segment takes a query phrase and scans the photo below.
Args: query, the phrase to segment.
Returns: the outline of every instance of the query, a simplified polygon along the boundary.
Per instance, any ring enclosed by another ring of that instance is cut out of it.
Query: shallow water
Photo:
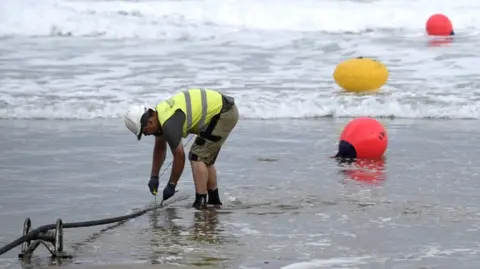
[[[75,253],[74,264],[133,262],[194,264],[205,263],[220,264],[232,268],[448,268],[476,268],[478,264],[479,191],[477,158],[480,78],[477,70],[479,34],[477,4],[471,1],[334,1],[292,0],[166,1],[6,0],[0,2],[0,149],[0,244],[5,244],[20,236],[24,219],[30,216],[34,227],[55,222],[58,217],[68,222],[119,216],[154,203],[147,189],[152,148],[150,140],[138,142],[125,128],[121,117],[130,103],[141,102],[152,104],[186,87],[212,87],[234,96],[242,118],[234,134],[222,152],[218,166],[224,210],[199,213],[192,210],[193,188],[188,163],[175,201],[163,210],[151,213],[99,234],[101,227],[66,230],[67,251]],[[335,154],[338,136],[349,118],[355,116],[381,117],[391,136],[386,162],[357,163],[355,167],[342,167],[329,157]],[[390,72],[388,82],[378,94],[354,95],[341,92],[331,76],[336,65],[346,59],[360,56],[372,57],[384,63]],[[442,11],[452,19],[456,35],[453,39],[434,39],[424,36],[424,24],[429,15]],[[0,265],[14,269],[22,267],[16,258],[19,248],[0,256]],[[49,264],[48,254],[41,246],[32,262],[34,269]]]
[[[66,263],[85,264],[143,262],[151,263],[218,264],[233,268],[308,268],[413,268],[470,268],[480,264],[478,253],[480,249],[476,236],[480,223],[478,168],[474,161],[476,150],[472,145],[479,144],[478,129],[471,121],[387,120],[383,121],[389,133],[390,145],[385,163],[365,164],[361,167],[341,166],[328,156],[334,155],[339,133],[347,121],[326,119],[306,121],[258,121],[242,120],[222,152],[218,165],[221,195],[225,208],[218,211],[196,212],[190,208],[194,195],[188,163],[175,198],[180,199],[163,210],[147,214],[89,240],[89,236],[100,231],[101,227],[66,230],[67,251],[74,252],[76,258]],[[146,186],[151,156],[151,138],[138,143],[118,121],[39,121],[3,120],[0,128],[11,133],[0,143],[4,153],[1,160],[2,176],[0,194],[0,219],[3,228],[0,235],[2,245],[20,236],[24,217],[31,217],[34,227],[53,222],[60,216],[65,222],[89,220],[122,215],[136,208],[141,208],[153,202]],[[11,268],[21,268],[15,257],[19,248],[6,253],[1,261]],[[40,247],[33,263],[39,266],[49,264],[48,254]]]

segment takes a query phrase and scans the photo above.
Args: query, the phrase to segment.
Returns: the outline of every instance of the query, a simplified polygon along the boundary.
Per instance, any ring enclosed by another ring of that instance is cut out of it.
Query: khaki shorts
[[[233,105],[228,111],[221,113],[214,117],[207,127],[205,132],[198,135],[190,149],[189,160],[203,162],[208,166],[212,165],[214,164],[222,146],[225,142],[229,135],[236,125],[239,119],[239,114],[237,106]]]

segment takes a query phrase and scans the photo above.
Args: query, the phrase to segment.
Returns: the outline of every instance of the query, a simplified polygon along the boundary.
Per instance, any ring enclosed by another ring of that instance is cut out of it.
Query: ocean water
[[[51,118],[84,119],[121,117],[129,103],[137,102],[154,103],[186,87],[211,87],[236,96],[244,118],[253,119],[370,116],[418,118],[479,118],[478,73],[476,69],[479,19],[476,11],[480,5],[470,1],[314,1],[128,1],[6,0],[1,3],[0,44],[1,99],[0,118]],[[332,77],[336,65],[346,59],[359,56],[372,57],[387,65],[391,76],[380,95],[354,96],[340,92]],[[451,42],[434,42],[425,36],[425,23],[429,16],[441,11],[451,17],[457,36]]]
[[[332,1],[294,0],[163,1],[4,0],[0,4],[0,130],[2,137],[0,163],[0,245],[6,244],[20,236],[24,219],[31,216],[34,227],[54,222],[60,216],[65,222],[89,220],[122,215],[153,202],[147,188],[151,156],[151,140],[137,142],[124,126],[121,118],[129,104],[139,102],[153,104],[187,87],[210,87],[234,96],[241,115],[241,121],[222,153],[218,165],[224,210],[199,213],[191,209],[193,187],[189,165],[185,169],[177,200],[163,210],[146,215],[92,238],[102,227],[66,230],[67,249],[77,255],[69,264],[150,262],[190,264],[209,263],[235,268],[476,268],[480,265],[478,235],[480,212],[478,205],[479,169],[476,161],[480,113],[480,76],[475,64],[479,61],[479,3],[463,0]],[[347,122],[355,116],[376,116],[386,127],[390,140],[385,163],[359,163],[345,168],[327,157],[335,154],[339,134]],[[388,82],[377,94],[357,95],[342,92],[331,77],[336,65],[346,59],[359,56],[375,58],[386,65],[390,73]],[[451,40],[425,37],[425,22],[433,13],[444,13],[451,19],[456,35]],[[0,256],[0,263],[9,268],[21,268],[17,249]],[[32,266],[37,269],[49,264],[48,253],[40,247]]]

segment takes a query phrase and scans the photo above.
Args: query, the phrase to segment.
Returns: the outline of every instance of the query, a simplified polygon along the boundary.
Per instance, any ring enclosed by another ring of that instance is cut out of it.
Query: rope
[[[88,227],[108,224],[125,221],[129,219],[135,218],[140,216],[150,211],[163,207],[163,203],[161,204],[152,206],[144,209],[124,216],[95,220],[81,222],[63,223],[63,229],[74,228]],[[27,241],[31,241],[36,239],[39,233],[43,233],[56,228],[56,224],[49,224],[47,225],[41,226],[33,230],[22,236],[10,243],[6,245],[0,249],[0,255],[1,255],[9,251]],[[172,164],[173,160],[172,160],[160,175],[161,177],[169,167]],[[186,145],[190,142],[193,137],[193,134],[187,142]]]

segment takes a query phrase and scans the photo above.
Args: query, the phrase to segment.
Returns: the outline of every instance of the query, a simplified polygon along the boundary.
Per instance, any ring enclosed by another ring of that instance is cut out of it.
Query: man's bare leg
[[[210,165],[209,167],[208,165],[208,174],[207,189],[209,190],[213,190],[217,189],[217,176],[216,169],[214,165]]]
[[[207,191],[208,173],[208,169],[205,163],[196,161],[191,161],[191,164],[194,181],[196,193],[195,203],[194,201],[193,207],[199,209],[202,207],[206,206]]]

